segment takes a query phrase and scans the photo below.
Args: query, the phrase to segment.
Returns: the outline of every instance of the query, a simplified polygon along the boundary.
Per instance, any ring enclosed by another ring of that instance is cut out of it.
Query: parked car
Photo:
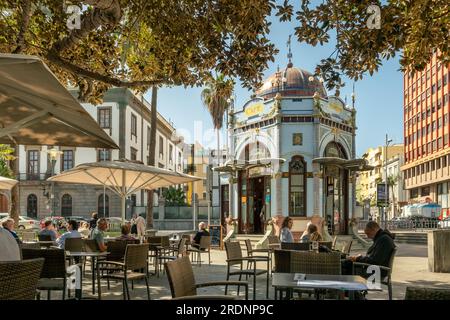
[[[446,217],[446,218],[438,222],[439,229],[440,228],[450,228],[450,217]]]
[[[118,217],[108,217],[110,218],[106,218],[106,219],[108,223],[108,230],[111,231],[120,231],[122,223],[122,219]],[[129,223],[129,221],[125,219],[125,223]]]
[[[66,220],[74,220],[78,222],[79,225],[82,222],[88,222],[88,219],[86,217],[80,216],[71,216],[66,218],[68,219]]]
[[[39,221],[25,216],[19,216],[18,227],[19,230],[40,230],[40,225]],[[7,213],[0,213],[0,221],[2,222],[9,218],[9,214]]]

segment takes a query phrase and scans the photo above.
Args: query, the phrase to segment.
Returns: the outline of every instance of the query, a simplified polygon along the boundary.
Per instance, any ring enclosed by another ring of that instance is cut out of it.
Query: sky
[[[356,146],[356,155],[360,156],[370,147],[384,145],[386,133],[394,143],[403,143],[403,115],[402,111],[403,99],[403,75],[399,70],[399,54],[393,59],[384,61],[378,72],[372,76],[368,74],[361,80],[355,83],[357,119]],[[200,142],[205,146],[215,148],[217,141],[215,137],[211,118],[201,101],[201,94],[202,88],[166,87],[158,90],[158,111],[168,120],[172,122],[177,131],[184,136],[187,143]],[[277,66],[281,69],[285,68],[288,62],[287,53],[288,53],[287,44],[288,36],[294,33],[297,21],[282,23],[271,17],[272,24],[269,38],[279,51],[274,63],[270,63],[268,68],[264,73],[264,79],[276,72]],[[327,45],[314,47],[304,44],[300,44],[293,34],[292,41],[293,65],[313,73],[316,65],[324,58],[328,57],[334,50],[333,42]],[[235,88],[236,101],[234,109],[240,110],[244,103],[250,99],[251,92],[241,87],[238,82]],[[353,81],[344,78],[346,85],[341,91],[340,97],[344,99],[347,95],[347,100],[350,105]],[[145,97],[149,102],[152,95],[148,92]],[[333,90],[327,94],[334,94]]]

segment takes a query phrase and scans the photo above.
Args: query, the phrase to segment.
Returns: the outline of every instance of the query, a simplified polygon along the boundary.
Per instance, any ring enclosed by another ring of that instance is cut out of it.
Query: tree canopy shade
[[[438,50],[440,60],[449,62],[450,5],[448,0],[396,0],[384,1],[362,0],[329,0],[319,1],[301,0],[298,11],[293,7],[299,3],[293,0],[98,0],[69,1],[82,8],[79,30],[67,28],[68,20],[74,18],[64,8],[64,0],[0,0],[0,52],[32,54],[43,57],[60,79],[80,87],[80,99],[95,103],[100,102],[103,93],[111,86],[125,86],[143,90],[153,85],[177,85],[194,86],[201,85],[209,79],[213,70],[229,78],[238,78],[247,87],[255,87],[277,50],[267,37],[270,26],[269,17],[275,14],[282,22],[294,18],[299,22],[294,32],[299,41],[314,45],[327,43],[333,35],[337,38],[336,50],[319,62],[316,72],[323,77],[329,89],[342,86],[342,73],[352,79],[361,79],[364,73],[377,71],[382,62],[401,52],[401,67],[419,71],[424,68],[434,49]],[[380,28],[368,28],[368,20],[373,19],[373,12],[368,12],[368,6],[376,4],[380,9]]]
[[[183,0],[87,0],[70,2],[83,8],[79,29],[68,29],[67,22],[71,15],[66,13],[61,0],[0,0],[0,52],[31,54],[42,57],[61,80],[80,87],[80,98],[96,104],[100,101],[103,93],[111,86],[126,86],[144,90],[155,84],[195,86],[202,85],[214,70],[228,77],[239,78],[246,87],[253,87],[260,81],[268,61],[272,61],[276,50],[267,38],[270,23],[266,19],[275,7],[275,1],[259,0],[229,0],[225,1]]]
[[[423,69],[429,61],[435,49],[439,52],[438,59],[445,63],[450,62],[450,2],[446,0],[396,0],[384,1],[362,0],[332,0],[318,1],[300,0],[300,10],[294,13],[293,1],[285,0],[283,8],[279,14],[281,20],[291,20],[294,15],[299,24],[295,29],[295,34],[300,42],[304,42],[313,45],[327,43],[332,35],[336,36],[336,49],[328,58],[324,57],[315,72],[323,77],[329,89],[342,86],[341,74],[355,80],[362,79],[364,73],[372,74],[381,66],[383,59],[389,59],[401,52],[400,64],[402,70],[418,71]],[[370,6],[376,4],[379,9],[379,28],[370,26],[377,17],[374,11],[368,10]]]

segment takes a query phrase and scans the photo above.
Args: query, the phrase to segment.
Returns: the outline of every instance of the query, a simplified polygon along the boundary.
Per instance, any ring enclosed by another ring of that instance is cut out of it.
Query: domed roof
[[[316,91],[323,97],[327,97],[326,92],[321,82],[316,78],[312,81],[309,80],[313,75],[309,72],[293,66],[290,62],[286,68],[268,77],[260,88],[256,91],[256,95],[268,99],[274,97],[278,92],[283,96],[313,96]]]

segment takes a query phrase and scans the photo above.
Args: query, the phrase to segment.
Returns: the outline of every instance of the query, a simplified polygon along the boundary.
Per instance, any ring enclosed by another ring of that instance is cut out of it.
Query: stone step
[[[406,233],[399,232],[395,232],[395,242],[400,243],[416,244],[427,245],[427,242],[428,238],[426,233],[412,233],[404,232]],[[367,236],[363,233],[359,233],[359,234],[363,239],[368,240]]]

